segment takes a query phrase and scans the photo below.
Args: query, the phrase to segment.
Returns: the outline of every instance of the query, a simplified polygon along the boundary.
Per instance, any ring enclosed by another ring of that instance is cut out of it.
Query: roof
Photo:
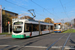
[[[29,20],[25,23],[34,23],[39,24],[39,21],[34,20],[30,19],[12,19],[13,21],[16,20]],[[50,25],[55,25],[52,23],[48,23],[40,21],[40,24],[44,24],[45,26],[45,24]]]
[[[16,13],[6,10],[4,10],[6,12],[7,12],[18,15],[18,13]],[[3,12],[3,8],[2,10]]]

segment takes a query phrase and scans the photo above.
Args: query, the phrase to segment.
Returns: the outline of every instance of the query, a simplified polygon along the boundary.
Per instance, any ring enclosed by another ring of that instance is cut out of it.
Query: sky
[[[0,3],[1,6],[2,4],[2,8],[5,10],[6,10],[17,13],[20,15],[21,14],[28,15],[32,17],[33,17],[28,11],[28,10],[33,9],[34,9],[34,11],[36,15],[35,19],[37,20],[41,20],[47,18],[48,17],[54,19],[54,22],[63,22],[60,20],[64,20],[64,22],[69,22],[73,19],[75,18],[75,0],[1,0]]]

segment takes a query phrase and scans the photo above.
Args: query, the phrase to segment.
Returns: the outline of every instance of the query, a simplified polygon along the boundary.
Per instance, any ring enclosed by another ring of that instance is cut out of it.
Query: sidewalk
[[[0,35],[0,37],[7,36],[5,35]]]
[[[0,39],[5,39],[12,38],[11,35],[0,35]]]

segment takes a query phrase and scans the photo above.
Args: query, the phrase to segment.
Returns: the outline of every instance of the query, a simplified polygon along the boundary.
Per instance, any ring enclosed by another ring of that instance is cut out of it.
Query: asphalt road
[[[0,36],[0,50],[75,50],[75,33],[57,33],[55,34],[47,34],[43,35],[30,38],[22,39],[14,39],[10,37],[6,38],[8,37],[3,37],[1,38]]]

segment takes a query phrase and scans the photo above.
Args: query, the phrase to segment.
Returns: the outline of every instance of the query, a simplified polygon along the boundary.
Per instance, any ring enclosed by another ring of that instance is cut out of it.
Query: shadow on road
[[[71,39],[70,38],[70,42],[74,44],[75,44],[75,42]]]
[[[71,38],[70,41],[72,44],[75,44],[75,43]],[[75,49],[68,49],[71,50],[75,50]],[[72,47],[75,48],[75,46]]]

